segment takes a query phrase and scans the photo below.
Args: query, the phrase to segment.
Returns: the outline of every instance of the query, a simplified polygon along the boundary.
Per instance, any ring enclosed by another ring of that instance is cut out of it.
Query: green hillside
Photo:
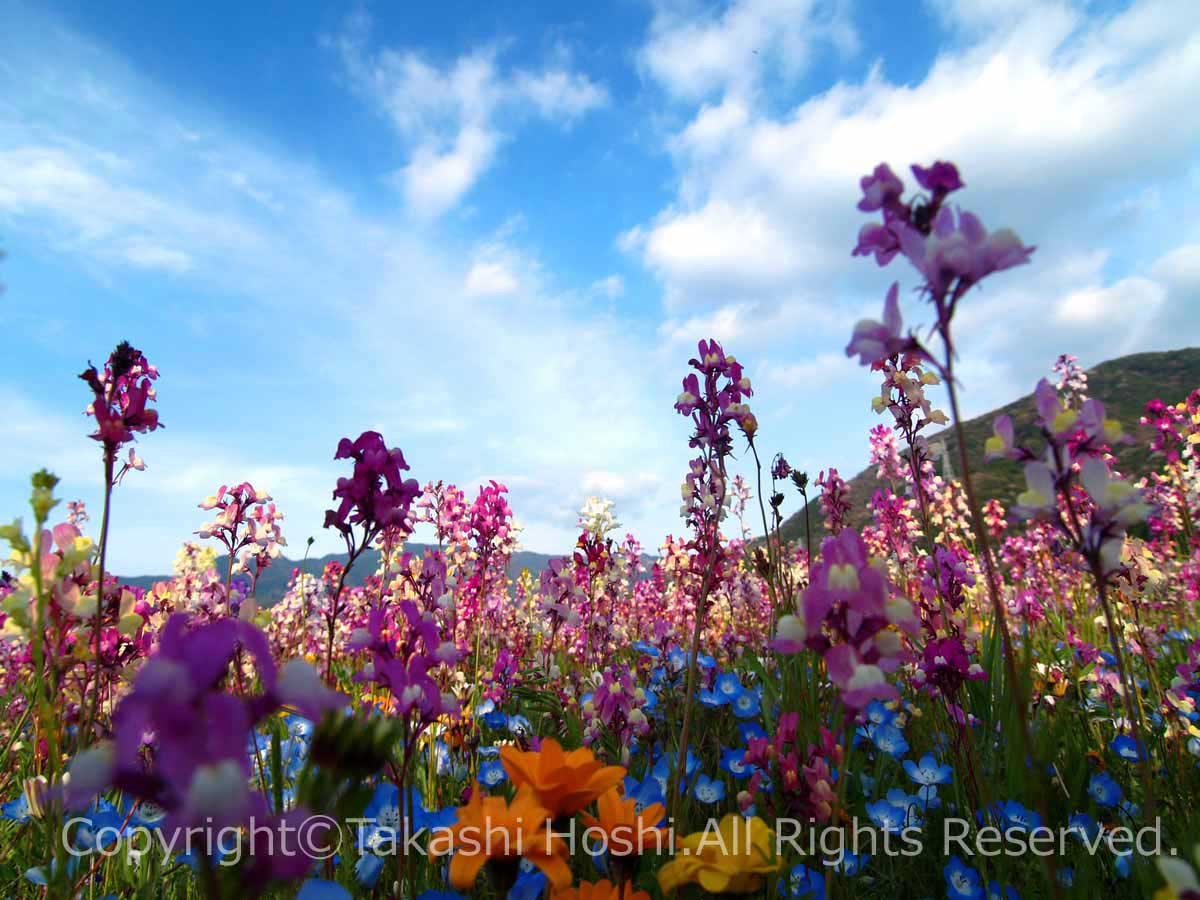
[[[1147,446],[1148,432],[1137,424],[1148,401],[1157,398],[1169,403],[1179,402],[1200,385],[1200,347],[1174,351],[1136,354],[1101,363],[1088,371],[1088,395],[1104,402],[1108,417],[1119,420],[1135,443],[1118,446],[1115,453],[1120,471],[1132,477],[1141,477],[1156,467]],[[984,446],[996,415],[1007,414],[1013,418],[1017,443],[1038,447],[1041,438],[1034,423],[1036,412],[1031,393],[1010,404],[964,422],[968,454],[973,469],[972,480],[982,501],[997,498],[1008,508],[1025,486],[1022,465],[1006,460],[984,463]],[[861,528],[869,518],[867,505],[875,490],[882,486],[871,467],[849,480],[852,524]],[[785,541],[803,540],[805,531],[803,507],[784,521],[781,531]],[[931,444],[944,440],[954,471],[958,470],[958,445],[952,428],[928,436]],[[824,535],[823,520],[815,494],[810,511],[814,540]]]

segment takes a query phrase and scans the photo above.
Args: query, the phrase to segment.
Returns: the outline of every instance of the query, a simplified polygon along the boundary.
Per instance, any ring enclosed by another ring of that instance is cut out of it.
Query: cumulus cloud
[[[1138,319],[1135,340],[1156,340],[1153,324],[1178,304],[1148,273],[1181,210],[1175,189],[1195,165],[1200,138],[1200,30],[1178,27],[1189,16],[1187,2],[1142,4],[1116,14],[1089,17],[1069,4],[947,0],[933,6],[958,39],[940,51],[923,78],[909,85],[891,81],[882,62],[872,63],[860,80],[844,80],[781,111],[741,85],[713,46],[734,47],[756,21],[747,4],[733,4],[723,12],[694,9],[654,20],[641,53],[648,71],[691,108],[688,122],[664,141],[678,172],[675,196],[658,214],[621,234],[620,244],[658,278],[671,319],[662,328],[672,337],[689,323],[732,338],[746,335],[752,311],[783,305],[793,311],[777,318],[772,349],[817,358],[796,342],[817,316],[827,326],[877,312],[889,280],[916,281],[902,261],[886,272],[848,254],[864,217],[855,210],[859,177],[885,158],[902,173],[907,162],[948,158],[959,162],[968,185],[961,203],[980,212],[988,227],[1010,226],[1039,247],[1032,266],[999,277],[968,304],[989,314],[976,320],[989,336],[974,343],[996,353],[1012,349],[998,335],[1027,333],[1021,316],[1049,307],[1062,327],[1056,340],[1112,316]],[[699,46],[690,69],[666,35],[697,37]],[[1183,249],[1175,259],[1159,263],[1161,272],[1188,273],[1194,257]],[[1091,268],[1079,281],[1078,261],[1103,247],[1108,269]],[[1053,286],[1054,294],[1026,299],[1016,282]],[[1019,296],[1021,301],[1007,306],[990,298]],[[1077,271],[1064,274],[1062,260],[1073,260]],[[1042,329],[1038,349],[1055,340]],[[1001,387],[1012,391],[1020,379],[1008,379]]]
[[[465,290],[469,296],[500,296],[515,293],[519,286],[517,279],[502,263],[481,261],[474,264],[468,272],[465,283]]]
[[[670,93],[684,99],[696,100],[718,91],[752,94],[766,70],[773,70],[791,81],[803,73],[812,60],[814,48],[828,41],[845,54],[855,52],[859,41],[843,3],[822,3],[815,0],[735,0],[720,9],[689,4],[657,3],[649,37],[638,56],[643,69]]]
[[[387,117],[404,144],[408,159],[394,176],[412,212],[423,218],[435,218],[454,208],[494,163],[501,146],[512,136],[500,123],[501,118],[509,128],[532,116],[565,126],[609,102],[606,88],[570,66],[569,54],[559,51],[558,59],[538,69],[503,67],[499,46],[489,45],[464,54],[441,66],[414,49],[372,46],[370,18],[361,12],[349,18],[340,33],[326,38],[326,43],[336,50],[353,87]]]

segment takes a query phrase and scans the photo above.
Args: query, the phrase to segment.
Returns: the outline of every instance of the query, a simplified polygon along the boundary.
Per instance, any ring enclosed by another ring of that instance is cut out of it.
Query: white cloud
[[[694,347],[700,339],[714,338],[723,342],[737,342],[737,347],[762,349],[771,344],[778,335],[790,332],[805,314],[804,304],[797,302],[779,302],[749,301],[721,305],[708,312],[688,316],[667,318],[658,328],[659,335],[670,345]]]
[[[1172,250],[1156,261],[1151,270],[1154,277],[1179,288],[1200,292],[1200,244],[1190,244]]]
[[[1054,4],[1043,0],[926,0],[926,4],[947,27],[965,30],[972,33],[985,29],[995,30],[1010,27],[1026,16],[1040,4],[1043,9]]]
[[[619,246],[637,255],[661,283],[668,308],[699,307],[692,320],[731,336],[740,335],[754,303],[807,305],[807,313],[786,316],[793,340],[813,316],[861,306],[863,293],[881,298],[888,281],[897,276],[906,290],[914,280],[902,262],[879,274],[873,263],[849,257],[856,233],[868,218],[855,210],[859,177],[885,158],[905,177],[907,163],[946,158],[958,161],[968,186],[960,202],[979,211],[988,227],[1010,225],[1039,248],[1032,267],[997,277],[997,284],[1034,278],[1041,268],[1099,246],[1121,251],[1126,269],[1131,255],[1155,252],[1153,235],[1167,232],[1170,216],[1185,213],[1172,186],[1194,168],[1200,131],[1200,30],[1180,27],[1192,6],[1186,2],[1144,4],[1118,15],[1090,20],[1064,5],[995,3],[945,5],[959,24],[1006,16],[1004,29],[982,29],[959,47],[943,50],[919,84],[891,83],[878,63],[858,82],[843,82],[778,114],[731,78],[700,75],[724,70],[698,49],[694,70],[669,66],[660,55],[675,45],[654,25],[642,53],[652,68],[694,102],[691,120],[665,142],[679,167],[676,197],[653,218],[623,233]],[[676,27],[670,34],[723,36],[720,47],[734,46],[747,7],[734,4],[721,18]],[[995,313],[985,327],[1002,332],[1015,325],[1015,313],[989,306]],[[1067,281],[1059,286],[1063,295],[1081,286]],[[1130,229],[1144,243],[1129,245]],[[1002,289],[988,285],[981,297]]]
[[[418,145],[413,151],[411,159],[401,170],[398,179],[403,188],[408,205],[418,216],[431,217],[439,215],[456,205],[493,161],[499,138],[495,133],[478,126],[464,126],[454,138],[451,146],[443,149],[432,143]]]
[[[580,481],[582,491],[616,501],[627,499],[640,494],[659,484],[661,479],[656,474],[644,472],[624,473],[617,473],[609,471],[593,471],[584,473]]]
[[[1153,316],[1165,300],[1166,292],[1162,285],[1142,277],[1129,277],[1104,287],[1078,290],[1061,297],[1055,305],[1054,314],[1059,321],[1069,325],[1092,326],[1113,324]]]
[[[501,296],[515,293],[519,286],[517,279],[502,263],[481,261],[474,264],[468,272],[465,283],[466,293],[471,296]]]
[[[516,73],[513,85],[514,94],[531,102],[544,118],[570,123],[588,112],[607,105],[609,98],[606,89],[581,73],[558,68],[535,72],[521,71]]]
[[[664,211],[649,230],[636,229],[626,233],[621,242],[625,249],[640,249],[644,263],[661,278],[666,287],[666,302],[669,309],[677,309],[689,303],[724,298],[762,295],[790,282],[807,267],[805,248],[794,243],[767,211],[750,204],[737,204],[723,199],[714,200],[691,212]]]
[[[244,228],[226,218],[201,209],[179,209],[152,193],[128,183],[129,169],[119,157],[90,148],[74,148],[74,152],[51,144],[26,144],[0,153],[0,214],[12,217],[31,217],[53,232],[60,246],[80,247],[100,258],[144,269],[156,269],[179,273],[191,268],[195,260],[181,248],[196,240],[237,242],[248,237]]]
[[[750,114],[747,104],[734,95],[727,95],[719,104],[705,104],[674,141],[673,146],[677,152],[704,155],[716,153],[726,148],[729,142],[737,138],[740,131],[748,122]]]
[[[827,41],[847,54],[857,49],[857,38],[839,3],[822,4],[812,0],[735,0],[718,12],[709,6],[696,9],[694,5],[658,4],[648,40],[638,56],[642,67],[671,93],[685,99],[699,99],[715,91],[726,90],[736,93],[752,93],[766,68],[774,68],[790,79],[796,78],[810,64],[815,43]]]
[[[814,357],[797,363],[777,365],[767,363],[763,365],[760,380],[784,386],[788,388],[810,389],[843,381],[854,374],[859,368],[856,361],[847,357],[844,352],[829,351],[821,353]]]
[[[532,114],[566,126],[609,101],[606,89],[585,74],[568,68],[569,58],[537,70],[501,68],[498,47],[489,46],[461,55],[448,65],[440,67],[416,51],[391,48],[374,49],[370,45],[370,20],[364,13],[351,17],[341,33],[325,41],[337,50],[353,86],[385,115],[402,139],[409,158],[395,176],[413,213],[425,219],[437,217],[454,208],[495,162],[501,145],[511,137],[510,129]]]

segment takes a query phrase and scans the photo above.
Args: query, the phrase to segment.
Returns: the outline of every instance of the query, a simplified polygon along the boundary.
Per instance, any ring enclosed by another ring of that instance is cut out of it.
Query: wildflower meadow
[[[647,547],[621,530],[612,501],[592,497],[578,515],[578,541],[540,570],[509,574],[518,538],[505,484],[493,480],[470,494],[372,429],[346,436],[329,452],[342,468],[322,523],[292,522],[262,486],[231,478],[203,498],[170,577],[143,588],[126,584],[105,564],[125,525],[111,500],[141,473],[173,411],[155,393],[177,373],[156,369],[153,348],[124,342],[80,375],[79,393],[104,486],[102,509],[86,509],[51,470],[32,473],[29,509],[0,531],[7,548],[2,598],[0,895],[143,898],[368,897],[653,898],[679,896],[1002,898],[1200,896],[1195,849],[1200,841],[1200,636],[1195,623],[1200,590],[1200,395],[1140,398],[1141,422],[1115,422],[1069,355],[1034,387],[1026,426],[1000,415],[981,453],[971,452],[958,407],[959,314],[986,281],[1020,278],[1036,247],[953,202],[965,183],[952,162],[912,165],[909,184],[884,162],[861,179],[862,229],[845,243],[862,264],[896,270],[878,319],[859,322],[844,349],[879,380],[870,449],[880,486],[861,510],[837,471],[797,472],[754,413],[754,390],[733,347],[705,339],[679,367],[681,392],[660,402],[695,458],[681,475],[679,535]],[[295,567],[282,597],[260,597],[259,582],[303,533],[322,526],[344,543],[344,554],[317,576]],[[1025,485],[1001,500],[977,496],[978,478],[1003,465],[1019,467]],[[1116,454],[1137,427],[1154,470],[1136,480],[1117,470]],[[938,470],[928,437],[936,431],[954,440],[953,473]],[[922,322],[902,323],[897,295],[915,289],[924,300]],[[781,531],[787,507],[809,518],[802,537],[788,540]],[[728,475],[732,458],[753,460],[753,483]],[[419,524],[436,533],[436,546],[408,547]]]

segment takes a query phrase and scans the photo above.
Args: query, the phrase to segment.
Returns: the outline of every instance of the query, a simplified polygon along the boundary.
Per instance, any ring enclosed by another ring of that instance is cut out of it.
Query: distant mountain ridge
[[[1134,354],[1103,362],[1088,370],[1088,395],[1104,403],[1107,417],[1118,420],[1134,442],[1115,447],[1116,466],[1124,475],[1137,479],[1157,468],[1161,460],[1152,458],[1148,447],[1149,431],[1138,424],[1147,402],[1157,398],[1168,404],[1179,402],[1200,385],[1200,347],[1172,351]],[[1016,443],[1039,447],[1042,438],[1035,424],[1036,409],[1032,393],[1020,399],[963,423],[972,479],[981,503],[994,498],[1010,509],[1025,484],[1022,465],[1008,460],[984,462],[984,444],[993,432],[993,420],[1004,413],[1013,418]],[[849,480],[850,524],[861,529],[870,519],[868,504],[874,492],[885,484],[876,477],[874,467],[868,467]],[[952,427],[926,436],[930,444],[944,443],[951,468],[960,476],[957,438]],[[805,540],[804,510],[802,506],[781,525],[781,536],[785,542]],[[812,494],[810,513],[814,542],[826,534],[817,494]],[[890,424],[890,417],[885,414],[879,420]]]
[[[269,603],[279,599],[286,593],[294,569],[300,568],[306,573],[319,577],[326,564],[335,560],[343,564],[347,561],[347,554],[329,554],[297,561],[280,556],[260,577],[256,592],[259,602]],[[514,579],[527,567],[536,578],[554,556],[522,550],[513,554],[509,566],[509,576]],[[365,552],[356,562],[346,582],[351,586],[361,585],[366,577],[376,572],[380,561],[379,551],[371,549]],[[168,580],[171,575],[147,575],[119,578],[123,583],[144,588],[152,587],[155,583]],[[437,549],[431,545],[410,543],[404,548],[418,557],[423,555],[426,549]],[[222,555],[217,558],[215,569],[223,575],[226,571],[228,556]]]

